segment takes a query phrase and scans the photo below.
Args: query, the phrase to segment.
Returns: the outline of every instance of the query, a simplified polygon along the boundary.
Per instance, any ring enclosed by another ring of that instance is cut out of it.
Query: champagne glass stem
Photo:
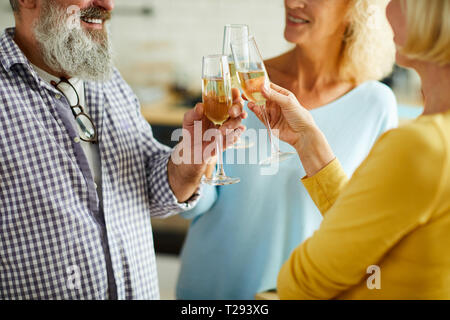
[[[269,123],[267,114],[266,109],[266,104],[265,102],[259,105],[262,109],[262,112],[265,124],[269,134],[269,140],[271,148],[271,155],[275,154],[280,151],[279,150],[275,145],[273,141],[273,133],[271,127]]]
[[[215,140],[217,140],[216,141],[217,163],[218,167],[216,175],[216,178],[219,178],[226,177],[225,170],[224,172],[223,162],[222,137],[221,133],[219,131],[219,133]]]

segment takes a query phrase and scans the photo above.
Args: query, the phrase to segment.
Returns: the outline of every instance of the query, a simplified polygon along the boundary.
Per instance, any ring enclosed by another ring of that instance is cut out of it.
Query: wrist
[[[169,172],[171,172],[174,179],[185,184],[193,184],[200,183],[202,177],[206,169],[206,164],[197,165],[191,164],[186,164],[182,163],[178,164],[174,163],[173,159],[170,157],[168,164]]]
[[[169,160],[169,164],[172,168],[177,177],[186,183],[194,182],[194,183],[200,180],[206,169],[207,165],[204,161],[196,159],[192,151],[188,150],[187,153],[185,146],[181,143],[174,147],[173,151]]]
[[[324,135],[323,134],[318,127],[314,124],[313,125],[306,127],[301,133],[298,140],[297,141],[293,146],[296,150],[299,155],[305,154],[308,153],[310,148],[314,148],[314,143],[321,140],[321,135]]]
[[[199,168],[192,168],[193,165],[183,164],[175,164],[170,156],[167,166],[169,184],[179,203],[183,203],[189,200],[199,187],[201,183],[202,176],[205,169]]]
[[[321,170],[332,161],[336,158],[324,135],[317,126],[315,126],[305,131],[305,133],[295,147],[308,177],[313,176]]]

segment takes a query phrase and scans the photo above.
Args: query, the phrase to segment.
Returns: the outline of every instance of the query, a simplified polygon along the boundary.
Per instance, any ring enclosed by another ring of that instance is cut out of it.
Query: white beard
[[[96,30],[91,32],[84,30],[81,26],[78,28],[74,28],[68,23],[70,16],[63,8],[52,0],[45,0],[42,4],[41,14],[33,28],[35,38],[39,45],[45,63],[53,70],[71,77],[94,81],[107,81],[111,76],[113,72],[112,51],[109,39],[109,28],[105,25],[106,30]]]

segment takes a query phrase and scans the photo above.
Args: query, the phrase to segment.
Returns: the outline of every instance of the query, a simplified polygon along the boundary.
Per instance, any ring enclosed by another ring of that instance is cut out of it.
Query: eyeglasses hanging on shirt
[[[86,142],[98,143],[97,130],[94,123],[90,117],[84,112],[84,108],[80,104],[80,99],[77,91],[73,85],[65,78],[61,78],[59,83],[54,82],[56,81],[51,81],[51,84],[64,95],[68,98],[69,104],[76,121],[78,128],[80,139]],[[70,100],[61,88],[58,87],[62,84],[66,84],[74,91],[76,98],[76,104],[73,106]]]

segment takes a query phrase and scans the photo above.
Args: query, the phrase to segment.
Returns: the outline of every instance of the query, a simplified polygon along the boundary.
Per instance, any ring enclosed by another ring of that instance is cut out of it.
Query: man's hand
[[[240,96],[238,89],[233,89],[233,104],[229,111],[229,118],[220,128],[210,121],[204,114],[204,107],[202,103],[198,103],[195,108],[187,112],[184,117],[182,141],[175,147],[168,164],[168,173],[170,185],[175,195],[180,203],[188,201],[198,188],[199,184],[208,164],[215,155],[215,138],[204,142],[205,133],[212,136],[219,131],[212,131],[215,129],[219,129],[222,136],[224,149],[236,142],[245,128],[240,122],[247,117],[247,113],[243,109],[243,101]],[[181,161],[173,161],[172,157],[183,158],[183,163],[177,164]]]

